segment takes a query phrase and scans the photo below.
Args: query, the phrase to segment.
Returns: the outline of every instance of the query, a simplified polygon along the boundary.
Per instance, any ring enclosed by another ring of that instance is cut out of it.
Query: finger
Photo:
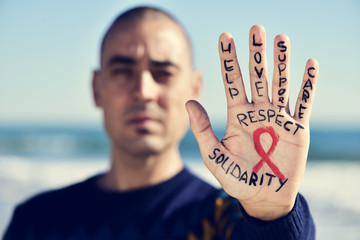
[[[252,99],[254,103],[259,102],[265,102],[265,101],[269,102],[268,92],[267,75],[266,52],[266,35],[264,27],[260,25],[256,25],[251,28],[249,37],[250,51],[250,61],[249,66],[251,89],[252,95]]]
[[[207,154],[215,145],[219,143],[219,141],[215,135],[212,129],[209,118],[205,110],[201,105],[201,104],[194,100],[191,100],[186,103],[186,108],[188,112],[190,124],[191,131],[192,131],[198,143],[201,154]]]
[[[227,101],[228,105],[228,109],[235,105],[243,103],[248,103],[244,87],[243,80],[239,64],[238,63],[233,37],[230,33],[222,33],[219,39],[219,52],[221,63],[221,68],[224,85],[226,92]]]
[[[307,124],[309,121],[315,93],[317,82],[318,77],[319,67],[318,63],[316,59],[309,59],[306,65],[305,73],[304,74],[302,86],[297,100],[294,118],[300,122]]]
[[[289,111],[288,106],[289,95],[290,77],[290,42],[289,38],[285,35],[281,34],[276,37],[274,41],[274,65],[272,85],[272,100],[273,104],[278,110],[280,112],[284,110],[288,112]]]

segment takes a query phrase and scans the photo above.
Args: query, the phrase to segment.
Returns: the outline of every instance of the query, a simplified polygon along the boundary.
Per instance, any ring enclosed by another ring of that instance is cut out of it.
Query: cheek
[[[191,96],[190,91],[191,91],[190,87],[183,86],[177,85],[163,91],[164,93],[161,97],[159,103],[159,104],[167,110],[171,112],[180,112],[178,113],[185,111],[185,103],[189,100]]]
[[[103,91],[102,97],[103,109],[104,113],[108,119],[108,120],[115,121],[119,121],[119,117],[121,117],[125,107],[126,103],[126,93],[121,93],[119,94],[112,91]]]
[[[115,85],[110,83],[111,82],[106,82],[103,87],[102,89],[101,96],[103,100],[106,105],[117,105],[124,101],[128,98],[129,92],[128,94],[129,90],[128,89],[123,87],[121,88]]]
[[[175,129],[182,129],[182,128],[187,126],[187,118],[188,120],[187,112],[185,107],[185,103],[190,99],[190,92],[189,94],[190,89],[186,89],[182,90],[180,87],[173,91],[167,91],[165,95],[163,95],[163,97],[162,101],[160,101],[161,106],[167,111],[168,115],[167,117]]]

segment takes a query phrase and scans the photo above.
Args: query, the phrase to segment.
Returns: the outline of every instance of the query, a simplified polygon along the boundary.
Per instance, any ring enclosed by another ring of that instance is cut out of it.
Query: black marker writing
[[[255,34],[253,34],[253,46],[262,46],[262,43],[256,43],[255,38]]]
[[[254,68],[257,74],[258,78],[261,78],[262,77],[263,69],[262,67],[259,72],[259,70],[258,70],[256,66]]]
[[[232,76],[227,73],[230,72],[234,70],[234,66],[230,64],[235,60],[231,59],[226,59],[223,61],[223,65],[226,72],[225,71],[225,75],[226,83],[230,85],[234,82],[229,78]],[[237,88],[229,86],[228,89],[229,94],[232,99],[239,94],[239,92]],[[228,42],[226,50],[224,47],[224,43],[222,41],[221,44],[221,49],[222,53],[228,52],[231,53],[231,48],[232,46],[230,42],[229,44]]]
[[[260,109],[256,111],[249,111],[242,113],[238,113],[237,115],[237,119],[240,125],[244,127],[246,127],[253,123],[260,122],[267,120],[268,124],[272,122],[276,124],[281,127],[288,132],[291,132],[294,136],[300,129],[304,129],[305,128],[301,125],[290,120],[284,121],[285,116],[279,113],[272,109]],[[283,106],[279,106],[277,107],[286,108]]]
[[[236,88],[232,88],[230,86],[228,90],[230,95],[232,99],[239,94],[239,92]]]
[[[257,64],[260,64],[262,59],[261,54],[260,52],[256,52],[254,55],[254,59]]]
[[[234,82],[230,81],[229,82],[229,77],[227,73],[225,73],[226,82],[229,84],[232,84]]]
[[[304,117],[301,115],[305,114],[301,111],[304,109],[306,109],[308,108],[304,106],[300,103],[299,107],[299,111],[298,116],[300,119]]]
[[[312,81],[310,80],[316,76],[311,72],[315,70],[317,70],[313,67],[309,67],[307,70],[308,79],[306,81],[302,89],[302,101],[304,101],[304,103],[301,103],[299,106],[298,117],[303,119],[304,111],[301,110],[305,110],[308,108],[305,106],[308,101],[308,100],[310,97],[310,91],[314,90],[313,89]]]
[[[233,62],[233,60],[224,60],[224,66],[226,71],[233,71],[234,67],[233,69],[233,66],[228,66],[227,64],[231,62]]]
[[[257,81],[256,83],[255,81],[255,85],[258,96],[263,96],[262,93],[261,95],[259,90],[264,88],[258,85],[262,83],[261,81]]]
[[[279,41],[277,44],[277,46],[280,50],[280,54],[278,55],[278,59],[280,62],[277,67],[278,67],[279,79],[279,87],[280,89],[278,91],[278,102],[281,103],[285,104],[283,95],[285,94],[286,90],[286,88],[282,88],[283,84],[284,84],[287,82],[287,78],[282,76],[282,74],[286,69],[287,66],[285,62],[286,60],[286,56],[287,46],[285,45],[285,41]],[[279,107],[279,112],[281,112],[283,108],[284,110],[286,106],[278,104],[280,105],[276,105]]]
[[[269,173],[260,174],[253,172],[243,171],[241,167],[228,156],[221,152],[220,148],[214,148],[212,153],[208,155],[210,161],[214,161],[215,164],[219,165],[224,172],[226,174],[231,176],[235,179],[241,183],[246,184],[249,186],[257,187],[262,185],[267,186],[272,186],[274,183],[277,188],[274,192],[278,192],[284,185],[288,179],[284,181],[276,177],[276,175]],[[278,179],[278,181],[275,180]]]
[[[313,78],[316,76],[312,74],[311,75],[310,71],[317,70],[313,67],[308,68],[308,71],[307,72],[309,77]]]
[[[279,41],[277,44],[277,45],[280,49],[280,52],[285,52],[287,50],[287,46],[283,44],[285,44],[285,42],[283,41]]]
[[[223,42],[221,42],[221,49],[223,53],[226,52],[232,53],[231,52],[231,43],[228,43],[228,48],[226,49],[224,49],[223,44]]]
[[[255,86],[257,93],[257,95],[260,97],[264,95],[260,92],[260,89],[262,89],[265,87],[261,86],[263,82],[261,81],[257,81],[255,82]],[[254,66],[254,69],[259,79],[261,79],[263,74],[263,67],[259,66]],[[254,57],[253,55],[256,64],[261,64],[262,60],[262,56],[260,52],[256,51],[258,52],[255,52]],[[252,45],[256,47],[262,46],[263,44],[259,42],[257,43],[255,39],[255,34],[253,34],[253,40]]]

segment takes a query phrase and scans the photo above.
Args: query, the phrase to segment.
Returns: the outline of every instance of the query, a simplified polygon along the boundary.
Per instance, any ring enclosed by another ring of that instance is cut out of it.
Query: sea
[[[2,236],[9,223],[15,206],[35,194],[47,190],[64,186],[85,179],[94,174],[105,171],[109,166],[109,143],[106,135],[101,126],[75,125],[58,126],[50,125],[0,125],[0,236]],[[317,239],[360,239],[360,128],[354,129],[340,129],[329,127],[312,127],[311,132],[311,140],[307,165],[303,181],[300,190],[307,200],[316,225]],[[215,179],[202,163],[196,141],[190,130],[181,142],[180,150],[186,166],[192,171],[211,184],[219,186]],[[217,136],[221,139],[224,133],[225,129],[215,126],[214,129]]]

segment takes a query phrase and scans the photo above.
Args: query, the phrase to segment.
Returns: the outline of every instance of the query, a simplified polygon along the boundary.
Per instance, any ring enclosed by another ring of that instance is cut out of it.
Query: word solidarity
[[[276,175],[269,173],[262,174],[258,174],[254,172],[242,171],[240,166],[223,153],[221,153],[221,150],[215,147],[212,154],[208,156],[210,160],[212,160],[217,164],[221,166],[225,173],[233,177],[239,181],[250,186],[269,186],[274,184],[278,184],[278,187],[275,192],[278,192],[284,185],[288,179],[284,180],[276,177]],[[274,180],[277,179],[278,181]]]
[[[294,136],[300,129],[304,129],[305,128],[301,125],[295,122],[293,122],[289,120],[285,121],[283,120],[284,116],[276,112],[275,110],[271,109],[260,109],[256,111],[248,111],[245,113],[241,113],[237,114],[237,118],[241,126],[249,126],[250,123],[254,123],[266,121],[266,119],[268,123],[273,122],[281,127],[282,127],[287,131],[293,133]]]

